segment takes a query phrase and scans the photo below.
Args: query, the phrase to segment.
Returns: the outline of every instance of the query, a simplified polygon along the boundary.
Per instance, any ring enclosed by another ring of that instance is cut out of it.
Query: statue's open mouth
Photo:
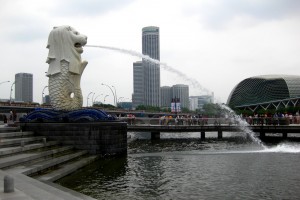
[[[73,45],[77,48],[81,48],[83,46],[79,43],[76,43]]]
[[[75,43],[74,46],[77,52],[81,54],[82,52],[83,54],[83,47],[82,49],[83,45],[79,43]]]

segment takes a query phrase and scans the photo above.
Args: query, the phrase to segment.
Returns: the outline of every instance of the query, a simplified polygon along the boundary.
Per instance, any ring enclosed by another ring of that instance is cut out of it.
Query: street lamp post
[[[121,99],[124,99],[126,97],[119,97],[118,102],[117,100],[117,104],[119,104]],[[122,108],[123,103],[121,103],[120,107]]]
[[[113,85],[112,87],[114,88],[115,94],[115,103],[117,107],[117,102],[118,104],[117,100],[117,96],[116,89]]]
[[[88,106],[88,101],[90,94],[94,93],[92,92],[90,92],[87,97],[87,108]]]
[[[104,98],[104,104],[105,102],[106,97],[110,96],[108,95],[107,94]]]
[[[0,82],[0,85],[4,83],[7,83],[11,81],[2,81],[4,82]]]
[[[44,96],[43,97],[44,93],[44,90],[49,86],[45,86],[42,91],[42,103],[41,104],[45,103],[44,102],[43,100]]]
[[[12,90],[13,86],[14,84],[15,86],[15,81],[14,81],[11,86],[10,95],[10,106],[11,104],[12,92],[13,88]]]
[[[118,102],[120,102],[120,99],[126,98],[124,97],[119,97]]]
[[[93,106],[94,98],[95,93],[93,93],[92,98],[92,105],[90,106]]]
[[[114,97],[114,103],[114,105],[116,100],[115,99],[116,98],[114,93],[111,87],[110,86],[103,83],[100,84],[106,86],[111,90],[111,91]],[[116,106],[116,105],[115,104],[115,106]]]
[[[103,95],[103,94],[96,96],[94,100],[93,99],[93,104],[94,104],[97,98]]]

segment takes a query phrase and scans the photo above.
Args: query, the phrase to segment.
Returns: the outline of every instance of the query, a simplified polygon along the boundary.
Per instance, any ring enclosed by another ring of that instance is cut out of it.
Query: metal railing
[[[125,122],[126,122],[130,125],[176,125],[181,126],[179,125],[188,126],[193,126],[216,125],[239,125],[240,121],[242,120],[246,121],[249,125],[282,125],[299,124],[300,126],[300,116],[295,116],[291,117],[259,117],[255,118],[249,117],[239,119],[237,118],[185,118],[187,117],[179,118],[170,118],[166,117],[162,118],[158,118],[136,117],[118,117],[118,120]]]

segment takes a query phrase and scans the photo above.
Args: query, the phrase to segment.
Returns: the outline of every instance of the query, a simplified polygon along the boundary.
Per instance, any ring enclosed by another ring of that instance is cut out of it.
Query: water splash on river
[[[189,83],[192,87],[196,88],[205,93],[210,94],[211,92],[200,84],[198,81],[189,77],[185,74],[178,70],[158,60],[151,58],[147,55],[131,50],[124,49],[120,48],[106,46],[96,45],[85,45],[85,47],[92,47],[105,49],[115,51],[126,54],[138,57],[155,64],[159,64],[163,69],[169,72],[171,72],[177,75],[181,78]],[[248,135],[251,139],[251,140],[259,145],[265,149],[266,149],[266,147],[259,138],[256,137],[253,131],[250,130],[246,121],[239,116],[234,113],[234,111],[227,106],[223,104],[218,104],[227,112],[223,113],[236,121],[237,121],[242,131]]]

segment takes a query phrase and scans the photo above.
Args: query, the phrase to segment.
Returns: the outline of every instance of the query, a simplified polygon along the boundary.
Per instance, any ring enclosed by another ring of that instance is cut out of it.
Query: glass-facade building
[[[176,84],[171,87],[168,86],[164,86],[160,88],[161,98],[161,107],[166,108],[166,107],[170,108],[171,106],[172,101],[175,101],[176,98],[176,102],[180,103],[180,107],[183,108],[189,108],[189,87],[188,85],[180,84]]]
[[[263,103],[267,102],[276,101],[289,98],[300,97],[300,76],[294,75],[263,75],[261,76],[257,76],[248,78],[236,85],[230,94],[227,101],[227,105],[228,105],[232,108],[239,106],[243,106]]]
[[[33,74],[27,73],[18,73],[16,74],[15,75],[15,101],[29,102],[33,102]]]
[[[152,63],[143,59],[142,63],[144,70],[144,105],[154,106],[159,107],[160,105],[160,65],[158,64]],[[151,26],[147,27],[142,28],[142,54],[147,55],[152,58],[158,60],[160,60],[160,46],[159,27]]]
[[[131,106],[135,108],[140,105],[144,105],[144,72],[143,68],[142,61],[138,61],[134,63],[133,64],[133,92],[132,99],[133,105]]]
[[[177,84],[172,86],[172,98],[179,98],[181,106],[181,108],[189,108],[189,86],[187,85],[181,84]]]
[[[164,108],[170,108],[172,100],[172,87],[168,86],[162,86],[160,90],[161,90],[160,93],[161,97],[160,95],[161,101],[161,107]]]

